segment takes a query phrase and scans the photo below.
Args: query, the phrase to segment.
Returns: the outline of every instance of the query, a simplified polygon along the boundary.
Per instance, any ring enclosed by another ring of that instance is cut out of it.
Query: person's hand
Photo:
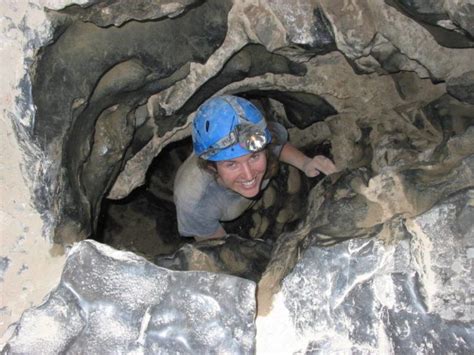
[[[327,157],[321,155],[317,155],[311,159],[309,157],[307,161],[304,165],[302,171],[309,177],[313,177],[317,176],[322,172],[327,175],[337,172],[337,169],[333,162]]]

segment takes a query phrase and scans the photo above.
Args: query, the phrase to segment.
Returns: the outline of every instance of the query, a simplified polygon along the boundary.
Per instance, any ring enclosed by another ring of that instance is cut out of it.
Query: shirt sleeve
[[[281,124],[277,122],[271,121],[266,124],[272,136],[272,140],[269,146],[269,148],[275,156],[279,157],[280,154],[283,147],[288,141],[288,133],[285,127]]]
[[[206,237],[214,234],[220,226],[219,217],[211,215],[209,210],[198,208],[191,209],[187,207],[177,206],[177,212],[178,230],[180,235],[189,237],[194,236]]]

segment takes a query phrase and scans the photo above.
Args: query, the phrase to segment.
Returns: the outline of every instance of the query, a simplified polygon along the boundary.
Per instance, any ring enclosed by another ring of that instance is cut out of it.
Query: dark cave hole
[[[151,260],[157,255],[170,254],[176,251],[185,241],[178,236],[175,207],[173,201],[173,182],[176,171],[192,150],[191,138],[168,144],[153,161],[147,173],[146,184],[132,191],[126,198],[119,200],[104,199],[102,205],[97,231],[94,239],[119,249],[132,251]]]

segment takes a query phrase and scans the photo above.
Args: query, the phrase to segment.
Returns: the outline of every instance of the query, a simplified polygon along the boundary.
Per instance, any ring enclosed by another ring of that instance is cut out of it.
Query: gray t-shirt
[[[250,207],[255,200],[248,199],[233,191],[219,184],[213,175],[198,167],[198,157],[192,153],[181,166],[178,170],[174,183],[174,200],[176,207],[179,234],[183,236],[198,236],[205,237],[214,234],[220,226],[220,221],[229,221],[238,218],[244,211]],[[283,126],[277,123],[271,122],[268,125],[272,135],[272,143],[270,148],[274,154],[279,155],[283,146],[287,141],[287,131]],[[263,182],[263,188],[268,184],[268,180]]]

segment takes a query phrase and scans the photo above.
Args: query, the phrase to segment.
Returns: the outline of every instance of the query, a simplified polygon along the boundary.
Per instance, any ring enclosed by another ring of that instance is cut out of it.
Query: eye
[[[223,166],[228,169],[235,169],[237,165],[235,162],[231,161],[228,161],[223,163]]]
[[[262,152],[256,152],[252,154],[250,158],[250,160],[254,161],[258,161],[261,157],[262,156]]]

